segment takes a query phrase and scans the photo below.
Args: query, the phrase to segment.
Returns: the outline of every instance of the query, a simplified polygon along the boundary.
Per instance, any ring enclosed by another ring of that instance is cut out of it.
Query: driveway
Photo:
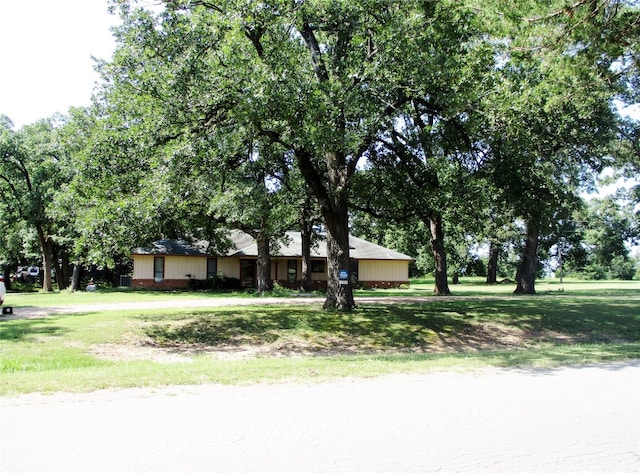
[[[131,389],[83,394],[28,395],[12,398],[0,398],[0,472],[368,472],[640,472],[640,361],[622,363],[548,370],[489,370],[466,373],[441,372],[423,375],[394,375],[371,379],[347,379],[320,384],[263,384],[241,387],[213,385],[172,387],[164,389]]]

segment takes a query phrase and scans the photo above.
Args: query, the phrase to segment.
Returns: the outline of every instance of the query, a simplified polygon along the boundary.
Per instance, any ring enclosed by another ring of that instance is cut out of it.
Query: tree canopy
[[[37,192],[2,203],[1,214],[37,232],[45,259],[120,265],[132,247],[162,236],[205,238],[220,248],[224,245],[223,230],[227,225],[250,230],[262,244],[260,282],[269,289],[269,252],[287,226],[298,224],[308,231],[319,216],[328,234],[328,288],[325,308],[353,309],[353,286],[339,284],[338,272],[349,267],[349,232],[356,210],[362,227],[364,211],[380,222],[380,236],[395,235],[420,252],[415,240],[428,238],[438,293],[448,293],[447,255],[458,269],[465,264],[471,242],[490,242],[497,256],[519,230],[522,249],[517,291],[534,293],[540,255],[561,224],[581,208],[579,192],[593,185],[593,174],[611,165],[630,176],[640,168],[638,120],[621,117],[619,109],[638,102],[638,3],[620,0],[562,2],[488,0],[481,5],[468,1],[310,0],[166,0],[153,7],[134,0],[111,0],[111,9],[123,19],[116,31],[117,48],[112,59],[97,65],[103,79],[92,107],[72,110],[62,124],[44,121],[16,132],[6,118],[2,124],[4,194],[12,192],[18,180],[38,182]],[[412,227],[422,236],[399,236]]]

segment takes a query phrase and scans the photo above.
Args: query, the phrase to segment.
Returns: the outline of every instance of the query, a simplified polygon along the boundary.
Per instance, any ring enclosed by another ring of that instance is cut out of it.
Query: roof
[[[132,253],[139,255],[162,255],[201,256],[207,254],[208,242],[196,242],[190,243],[184,240],[168,240],[164,239],[153,242],[151,246],[143,248],[138,248]]]
[[[133,255],[169,255],[192,256],[203,256],[213,254],[208,251],[209,244],[205,241],[201,241],[190,243],[183,240],[158,240],[149,248],[139,248],[134,251]],[[349,237],[350,257],[357,260],[391,260],[414,261],[412,257],[350,235]],[[239,230],[232,230],[227,235],[231,243],[231,248],[223,255],[217,256],[235,256],[258,257],[257,243],[252,236]],[[301,233],[296,231],[288,231],[284,239],[272,253],[271,257],[296,258],[302,257],[302,244]],[[322,237],[312,246],[311,256],[317,258],[327,258],[327,248],[325,234],[318,234]]]

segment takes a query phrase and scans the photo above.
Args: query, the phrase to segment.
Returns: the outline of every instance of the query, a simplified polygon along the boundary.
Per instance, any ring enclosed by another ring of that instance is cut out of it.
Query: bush
[[[234,290],[241,289],[240,279],[217,275],[219,276],[212,277],[205,280],[201,280],[189,277],[188,289],[192,290],[208,291],[225,290]]]
[[[269,294],[274,297],[287,297],[291,296],[291,290],[282,286],[276,282],[275,282],[272,289]]]
[[[636,269],[634,261],[622,256],[616,256],[611,262],[609,267],[593,262],[586,266],[581,273],[585,279],[592,280],[608,280],[612,279],[623,280],[632,280],[636,274]]]
[[[613,279],[628,280],[632,280],[636,273],[636,269],[634,261],[628,259],[623,257],[618,256],[614,258],[612,262],[611,269],[611,276]]]

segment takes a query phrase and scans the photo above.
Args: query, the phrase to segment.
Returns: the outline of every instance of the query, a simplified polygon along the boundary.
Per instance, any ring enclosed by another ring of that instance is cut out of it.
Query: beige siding
[[[226,277],[239,279],[240,275],[240,269],[239,260],[234,258],[220,258],[219,256],[217,264],[218,274],[221,274]]]
[[[301,280],[301,267],[302,263],[300,259],[292,258],[286,258],[284,259],[278,259],[276,264],[276,261],[272,260],[271,273],[273,279],[286,281],[288,278],[288,260],[296,260],[296,276],[297,280]]]
[[[286,279],[287,275],[287,259],[279,259],[278,261],[272,260],[271,265],[271,272],[270,272],[272,279],[278,280],[282,280]]]
[[[153,256],[136,255],[133,257],[134,261],[134,268],[133,279],[149,279],[153,278],[154,258]]]
[[[165,256],[165,271],[164,275],[165,279],[188,279],[189,277],[196,279],[206,279],[206,257]]]
[[[207,257],[168,256],[164,256],[164,279],[189,279],[188,273],[192,278],[199,279],[206,279]],[[134,279],[150,279],[154,277],[154,256],[140,255],[134,255]]]
[[[408,261],[359,260],[359,272],[358,277],[359,281],[398,281],[403,282],[408,281]],[[196,279],[206,279],[207,257],[187,256],[165,256],[165,279],[188,279],[187,273]],[[148,255],[134,255],[134,279],[152,279],[154,275],[154,256]],[[218,273],[230,278],[239,278],[240,267],[238,258],[217,257]],[[277,266],[277,276],[275,263],[272,263],[272,274],[276,279],[287,280],[287,259],[282,259]],[[326,268],[325,273],[312,272],[312,281],[327,281]],[[297,262],[297,279],[301,279],[301,260]]]
[[[288,280],[288,261],[291,259],[296,259],[296,277],[299,282],[302,277],[302,260],[294,258],[286,258],[284,259],[279,259],[277,264],[272,259],[271,272],[272,279],[286,281]],[[325,264],[325,273],[316,272],[312,272],[312,281],[327,281],[326,266]]]
[[[189,256],[169,256],[165,255],[165,270],[164,279],[188,279],[187,273],[193,278],[202,280],[207,278],[207,257]],[[150,279],[154,277],[154,256],[146,255],[134,255],[134,279]],[[239,278],[239,260],[236,258],[229,258],[217,257],[217,264],[218,273],[228,277]]]
[[[372,260],[360,260],[358,266],[358,281],[408,281],[408,261],[394,261]]]
[[[315,272],[311,271],[311,277],[312,281],[327,281],[328,279],[328,264],[326,260],[325,263],[324,272]],[[313,266],[313,261],[316,259],[312,259],[312,268]]]

